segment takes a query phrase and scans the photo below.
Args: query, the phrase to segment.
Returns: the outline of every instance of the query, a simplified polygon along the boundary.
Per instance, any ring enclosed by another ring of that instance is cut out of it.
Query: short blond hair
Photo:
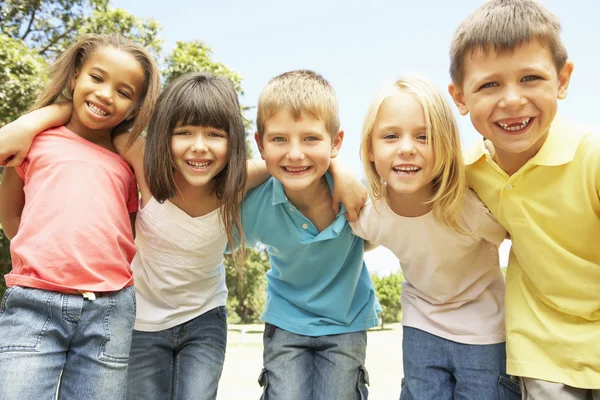
[[[513,51],[517,46],[534,40],[538,41],[550,49],[557,71],[561,71],[567,60],[567,51],[560,37],[561,27],[560,22],[557,17],[535,0],[491,0],[478,8],[460,24],[455,33],[451,44],[450,57],[450,73],[453,83],[462,88],[463,82],[464,59],[475,50],[480,48],[485,54],[492,49],[499,54]]]
[[[335,136],[339,131],[339,116],[337,96],[331,85],[321,75],[309,70],[295,70],[281,74],[270,80],[261,93],[259,97],[257,111],[257,132],[261,139],[263,135],[265,122],[283,109],[289,111],[295,119],[301,119],[302,113],[306,113],[323,122],[331,136]]]
[[[450,106],[440,91],[431,83],[421,78],[415,77],[404,77],[381,88],[371,103],[364,119],[361,137],[361,158],[365,172],[371,199],[375,200],[386,196],[386,185],[375,169],[375,163],[368,160],[371,147],[371,137],[380,107],[387,99],[400,92],[408,93],[421,105],[424,113],[428,148],[429,154],[433,154],[433,181],[434,193],[430,201],[433,205],[433,213],[437,221],[459,232],[465,233],[456,220],[462,206],[462,201],[466,188],[466,181],[458,127]]]

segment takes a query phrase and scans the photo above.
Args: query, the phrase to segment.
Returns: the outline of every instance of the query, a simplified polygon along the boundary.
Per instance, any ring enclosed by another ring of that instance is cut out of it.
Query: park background
[[[458,24],[484,1],[478,0],[447,1],[443,0],[404,1],[400,0],[296,1],[207,1],[175,0],[169,2],[152,0],[5,0],[0,3],[0,126],[16,118],[25,111],[45,82],[44,69],[77,35],[88,32],[104,33],[118,31],[150,47],[160,63],[165,83],[187,71],[202,70],[226,75],[235,83],[247,120],[247,132],[252,135],[256,104],[261,88],[275,75],[293,69],[305,68],[317,71],[332,83],[339,97],[341,123],[346,135],[340,157],[356,175],[362,175],[358,153],[362,118],[372,97],[380,85],[408,73],[426,77],[444,91],[449,82],[448,53],[451,37]],[[268,258],[260,248],[249,252],[246,273],[240,283],[231,264],[227,263],[229,295],[228,305],[229,321],[232,325],[227,358],[219,398],[256,398],[255,376],[260,368],[260,326],[256,324],[264,303],[264,274],[268,267]],[[559,102],[559,115],[594,124],[600,123],[599,104],[600,27],[597,21],[600,11],[600,2],[593,0],[541,0],[542,4],[558,16],[563,24],[563,39],[575,68],[567,100]],[[371,370],[373,399],[397,398],[401,374],[400,329],[393,322],[388,330],[370,334],[367,367]],[[387,315],[384,319],[391,322],[398,319],[401,273],[398,262],[389,251],[378,249],[365,256]],[[471,126],[468,117],[460,117],[456,112],[465,148],[480,138]],[[9,244],[0,231],[0,276],[10,270]],[[505,267],[510,243],[506,241],[501,248],[501,263]],[[234,366],[247,362],[242,375]],[[0,295],[4,290],[4,281],[0,279]],[[250,139],[249,144],[257,156],[256,148]]]

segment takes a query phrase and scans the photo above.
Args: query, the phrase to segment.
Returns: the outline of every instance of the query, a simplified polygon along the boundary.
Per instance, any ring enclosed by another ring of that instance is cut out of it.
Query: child
[[[406,77],[382,89],[373,100],[366,116],[362,131],[361,154],[372,199],[361,212],[358,222],[351,224],[355,234],[376,245],[382,245],[394,252],[401,264],[405,278],[402,291],[404,379],[402,383],[401,399],[492,399],[518,398],[518,384],[510,381],[505,372],[504,319],[504,280],[499,265],[498,248],[506,233],[473,192],[465,190],[465,181],[458,129],[449,106],[439,91],[423,79]]]
[[[522,377],[524,399],[600,399],[600,252],[597,247],[600,233],[600,135],[556,118],[557,100],[566,97],[573,68],[560,37],[560,24],[557,18],[537,2],[530,0],[495,0],[483,5],[464,21],[456,31],[451,48],[451,83],[449,90],[462,116],[470,113],[471,122],[480,134],[491,141],[495,150],[493,157],[478,147],[468,158],[468,182],[511,235],[512,245],[507,275],[506,316],[507,340],[507,372]]]
[[[110,134],[116,130],[132,129],[131,137],[135,139],[145,126],[160,87],[158,70],[150,55],[140,46],[114,34],[84,36],[62,54],[51,68],[51,83],[38,99],[33,108],[45,107],[63,96],[72,101],[73,107],[69,122],[65,126],[43,132],[36,138],[24,163],[18,169],[6,168],[0,187],[0,221],[11,242],[13,269],[6,277],[7,289],[0,312],[0,399],[54,398],[58,392],[58,398],[125,398],[128,356],[135,313],[135,294],[129,265],[136,252],[129,218],[137,209],[137,192],[134,175],[127,164],[114,152]]]
[[[332,158],[336,157],[342,143],[343,133],[339,128],[337,98],[329,83],[315,72],[298,70],[285,73],[272,79],[263,90],[258,101],[257,131],[255,139],[272,178],[246,195],[242,207],[242,222],[248,243],[263,242],[267,247],[272,268],[267,273],[267,302],[261,319],[266,323],[264,335],[264,368],[258,381],[264,388],[263,399],[342,399],[367,398],[368,376],[364,367],[366,347],[366,330],[378,324],[377,315],[380,309],[371,280],[363,261],[363,241],[352,234],[342,210],[336,214],[332,209],[332,179],[327,172]]]
[[[178,78],[166,87],[160,96],[148,129],[147,142],[139,138],[128,151],[124,151],[124,157],[134,168],[141,195],[141,206],[136,221],[136,243],[138,251],[132,263],[137,297],[137,314],[130,355],[127,397],[133,399],[197,398],[215,399],[225,356],[227,329],[225,306],[227,294],[223,257],[226,243],[235,246],[232,229],[240,229],[238,203],[245,189],[263,182],[268,176],[263,163],[257,160],[249,161],[249,176],[246,184],[246,155],[245,134],[236,93],[230,81],[223,77],[200,73],[191,73]],[[128,135],[121,135],[114,139],[120,152]],[[47,124],[55,122],[64,111],[60,110]]]

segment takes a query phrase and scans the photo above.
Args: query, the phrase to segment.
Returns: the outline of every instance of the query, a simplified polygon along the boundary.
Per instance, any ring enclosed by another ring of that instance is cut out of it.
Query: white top
[[[216,307],[225,305],[227,297],[223,254],[227,243],[226,234],[221,223],[218,210],[196,218],[191,217],[168,200],[161,204],[152,197],[145,207],[139,210],[136,221],[136,237],[135,241],[138,251],[132,262],[137,303],[137,312],[134,329],[142,331],[155,331],[164,330],[186,322]]]
[[[458,223],[471,234],[462,235],[436,222],[431,212],[419,217],[402,217],[393,212],[384,198],[365,205],[356,223],[351,223],[354,233],[372,243],[390,249],[399,259],[405,278],[402,291],[403,325],[419,329],[449,340],[469,344],[491,344],[505,342],[504,311],[504,301],[505,283],[499,265],[498,247],[505,237],[506,232],[476,195],[470,189],[465,196]]]

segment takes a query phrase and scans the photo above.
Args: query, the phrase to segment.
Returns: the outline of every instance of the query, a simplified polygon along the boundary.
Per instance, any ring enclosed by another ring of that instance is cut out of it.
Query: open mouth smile
[[[395,172],[400,175],[414,175],[419,172],[421,168],[417,166],[412,165],[410,166],[396,166],[392,168],[394,172]]]
[[[209,161],[197,162],[188,160],[187,159],[186,164],[194,169],[198,169],[199,170],[208,168],[212,162],[213,161]]]
[[[495,124],[502,129],[507,132],[514,133],[518,133],[523,131],[527,129],[530,124],[535,118],[530,117],[522,120],[508,123],[496,122]]]
[[[311,166],[294,167],[290,166],[282,166],[281,169],[288,173],[295,174],[301,174],[311,169],[313,167]]]
[[[89,102],[86,102],[87,105],[89,110],[93,113],[99,116],[103,117],[108,115],[108,111],[104,110]]]

